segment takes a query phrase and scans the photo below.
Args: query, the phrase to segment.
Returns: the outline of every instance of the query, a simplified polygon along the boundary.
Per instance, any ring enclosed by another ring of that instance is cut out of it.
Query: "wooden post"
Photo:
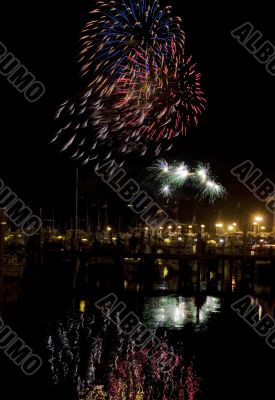
[[[201,281],[200,283],[201,273],[201,261],[199,257],[197,260],[197,272],[196,270],[197,276],[197,292],[200,292],[200,287]]]
[[[221,262],[222,264],[222,268],[221,281],[222,279],[221,286],[222,292],[224,292],[225,282],[225,262],[224,257]]]
[[[230,283],[229,288],[232,293],[232,287],[233,271],[233,261],[231,258],[229,262],[230,274]]]
[[[0,209],[0,315],[2,314],[4,287],[3,281],[4,269],[4,239],[5,225],[6,223],[4,214],[3,209]]]

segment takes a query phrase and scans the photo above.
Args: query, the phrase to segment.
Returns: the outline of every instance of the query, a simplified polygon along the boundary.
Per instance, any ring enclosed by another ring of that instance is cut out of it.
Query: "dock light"
[[[171,230],[172,228],[171,224],[170,226],[169,224],[168,229]]]
[[[228,226],[228,229],[229,231],[233,231],[234,227],[232,226]]]
[[[192,229],[193,228],[192,225],[189,225],[189,229]]]
[[[64,237],[60,235],[55,238],[58,240],[62,240],[63,238]]]
[[[263,226],[262,225],[261,230],[266,230],[266,228],[267,227]]]
[[[237,227],[237,223],[233,223],[232,225],[233,227]]]
[[[112,229],[109,225],[107,228],[108,233],[109,232],[113,231],[112,230]]]
[[[181,229],[183,227],[179,226],[178,225],[178,229]]]
[[[218,223],[214,226],[216,226],[216,228],[222,228],[223,226],[223,224],[222,223]]]
[[[256,216],[255,219],[256,222],[260,222],[264,220],[263,219],[261,216]]]
[[[164,230],[163,229],[162,225],[161,227],[159,227],[160,230]]]
[[[145,227],[145,230],[148,231],[150,229],[147,227]]]
[[[202,223],[201,228],[204,229],[205,227],[204,223],[203,225]]]
[[[88,242],[88,239],[86,238],[82,238],[81,241],[84,242]]]

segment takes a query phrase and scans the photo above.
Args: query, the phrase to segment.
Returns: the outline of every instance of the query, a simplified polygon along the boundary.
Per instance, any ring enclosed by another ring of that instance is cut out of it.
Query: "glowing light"
[[[228,226],[228,229],[229,231],[233,231],[234,227],[232,226]]]
[[[103,385],[98,385],[94,386],[90,393],[85,397],[85,400],[104,400],[107,398],[107,394],[104,390],[103,391],[104,387]]]
[[[86,238],[82,238],[81,241],[85,243],[89,242],[88,241],[88,239]]]
[[[166,278],[168,276],[169,272],[168,268],[167,267],[166,265],[163,270],[163,278]]]
[[[82,300],[80,302],[79,311],[82,313],[84,313],[86,309],[86,301]]]
[[[222,228],[223,226],[223,224],[222,223],[218,223],[214,226],[216,226],[216,228]]]
[[[201,228],[204,229],[205,227],[204,223],[203,225],[202,223]]]
[[[113,231],[112,230],[112,229],[109,225],[107,228],[108,233],[109,232]]]
[[[263,307],[260,305],[258,305],[259,313],[258,311],[259,320],[263,319],[262,318],[263,312]]]
[[[260,216],[257,216],[255,219],[256,222],[262,222],[263,220],[264,219]]]

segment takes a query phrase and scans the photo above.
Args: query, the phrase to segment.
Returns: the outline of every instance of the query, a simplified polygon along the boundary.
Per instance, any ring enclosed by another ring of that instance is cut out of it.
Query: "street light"
[[[254,221],[253,224],[255,228],[254,229],[256,234],[256,230],[259,235],[260,231],[260,222],[264,221],[263,220],[263,218],[262,217],[258,215],[259,216],[256,216]],[[257,225],[257,230],[256,228]]]

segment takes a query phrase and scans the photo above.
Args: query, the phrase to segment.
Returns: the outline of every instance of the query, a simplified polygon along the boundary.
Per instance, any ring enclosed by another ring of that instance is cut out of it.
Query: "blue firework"
[[[80,55],[80,59],[83,75],[96,72],[105,75],[102,80],[107,79],[105,74],[118,76],[124,68],[129,62],[129,58],[137,51],[141,51],[146,53],[148,67],[149,69],[166,57],[172,56],[175,50],[184,46],[185,35],[181,27],[181,18],[172,16],[171,11],[171,6],[161,8],[158,0],[114,0],[109,2],[105,1],[101,1],[97,3],[97,9],[90,12],[90,20],[83,29],[81,38],[82,48]],[[156,55],[161,53],[162,57]]]

